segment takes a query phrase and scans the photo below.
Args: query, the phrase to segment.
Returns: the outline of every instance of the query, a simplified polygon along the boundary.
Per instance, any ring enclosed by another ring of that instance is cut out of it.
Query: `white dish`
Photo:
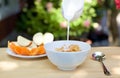
[[[10,55],[15,57],[22,58],[30,59],[33,58],[38,58],[48,56],[45,54],[33,56],[29,56],[19,55],[15,53],[11,50],[8,48],[7,48],[6,52]]]

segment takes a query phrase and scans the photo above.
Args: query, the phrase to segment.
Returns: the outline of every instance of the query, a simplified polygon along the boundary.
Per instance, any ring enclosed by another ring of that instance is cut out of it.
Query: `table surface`
[[[7,54],[6,52],[6,48],[0,48],[0,78],[120,78],[120,47],[92,47],[92,50],[90,51],[88,56],[84,63],[82,65],[78,66],[78,68],[74,70],[70,71],[64,71],[60,70],[49,61],[47,57],[45,57],[34,59],[24,59],[13,57]],[[111,73],[113,75],[109,76],[104,75],[101,64],[98,62],[91,59],[91,54],[96,51],[100,51],[104,52],[106,56],[106,61],[105,59],[104,63],[107,67]]]

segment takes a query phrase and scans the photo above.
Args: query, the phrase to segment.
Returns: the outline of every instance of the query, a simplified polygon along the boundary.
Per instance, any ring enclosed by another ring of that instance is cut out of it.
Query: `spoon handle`
[[[101,63],[103,68],[104,74],[110,76],[108,75],[112,75],[111,74],[107,69],[102,60]]]

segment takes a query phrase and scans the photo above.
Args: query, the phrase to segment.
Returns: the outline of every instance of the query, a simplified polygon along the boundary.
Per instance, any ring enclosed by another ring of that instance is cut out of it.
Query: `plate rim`
[[[39,58],[47,56],[47,54],[38,55],[34,56],[29,56],[19,55],[15,53],[9,48],[8,47],[6,51],[8,55],[20,58],[24,58],[28,59],[35,58]]]

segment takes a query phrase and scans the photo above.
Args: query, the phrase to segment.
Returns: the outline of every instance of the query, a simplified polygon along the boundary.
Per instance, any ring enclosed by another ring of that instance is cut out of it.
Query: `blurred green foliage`
[[[25,7],[24,6],[23,11],[21,15],[19,20],[18,21],[18,27],[17,25],[18,30],[23,31],[25,31],[30,34],[35,34],[37,32],[43,32],[41,33],[49,32],[53,33],[55,37],[55,39],[59,39],[57,38],[62,37],[64,39],[66,38],[66,34],[67,28],[65,27],[66,25],[66,21],[63,17],[61,11],[61,0],[56,1],[54,0],[35,0],[34,3],[34,7],[30,8]],[[70,36],[80,36],[82,33],[87,32],[89,31],[92,26],[93,22],[93,17],[97,17],[96,16],[95,8],[93,7],[97,6],[97,0],[85,0],[84,9],[82,15],[81,14],[80,18],[75,21],[71,22],[70,27]],[[86,25],[86,23],[88,24],[90,25]]]

